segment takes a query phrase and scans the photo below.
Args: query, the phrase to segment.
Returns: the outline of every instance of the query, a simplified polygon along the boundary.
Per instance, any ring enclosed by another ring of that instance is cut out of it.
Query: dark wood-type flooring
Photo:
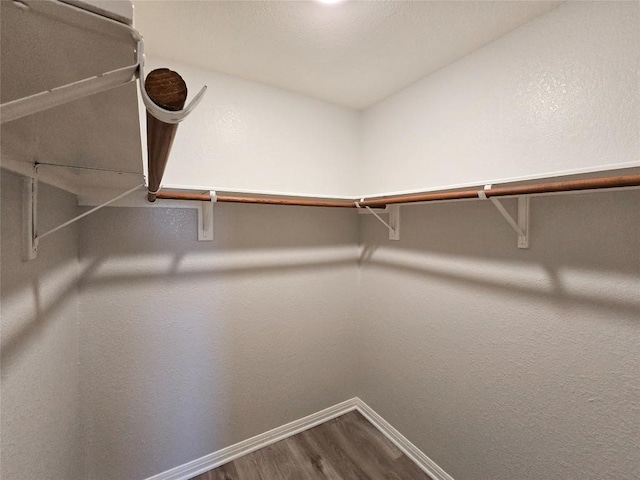
[[[196,477],[192,480],[366,480],[432,480],[358,412],[353,411],[303,432],[263,448]]]

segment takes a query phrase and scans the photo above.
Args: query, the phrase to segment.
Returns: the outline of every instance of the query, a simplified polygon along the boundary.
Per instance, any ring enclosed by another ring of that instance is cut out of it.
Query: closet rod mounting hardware
[[[145,75],[144,71],[145,65],[144,42],[142,37],[136,32],[138,42],[136,50],[137,65],[139,69],[138,73],[140,81],[139,86],[140,93],[147,111],[154,117],[164,123],[171,124],[176,124],[182,121],[192,112],[202,99],[207,89],[207,85],[203,86],[199,92],[186,107],[173,110],[164,108],[156,103],[154,101],[148,93],[144,85],[145,79]]]
[[[69,220],[41,234],[38,231],[38,167],[36,164],[33,169],[33,174],[25,179],[24,198],[24,257],[25,261],[32,260],[36,258],[40,240],[77,221],[115,202],[144,187],[144,183],[136,186],[113,198]]]
[[[23,197],[23,260],[26,261],[36,259],[38,247],[37,226],[37,213],[38,193],[37,166],[34,166],[33,171],[31,176],[25,178],[24,182]]]
[[[198,211],[198,241],[213,241],[214,225],[214,205],[217,201],[217,196],[215,191],[209,191],[210,201],[202,201],[199,206]]]
[[[365,201],[362,197],[359,202],[355,202],[356,207],[360,213],[365,213],[373,215],[378,220],[389,230],[389,240],[400,240],[400,205],[387,206],[381,213],[387,213],[389,216],[389,222],[387,222],[375,211],[370,207],[365,205],[364,207],[360,205]]]
[[[518,196],[518,221],[514,220],[513,218],[497,198],[489,197],[487,195],[491,189],[491,184],[485,185],[484,190],[478,191],[478,198],[485,200],[489,199],[503,217],[518,236],[517,248],[524,249],[529,249],[529,196]]]

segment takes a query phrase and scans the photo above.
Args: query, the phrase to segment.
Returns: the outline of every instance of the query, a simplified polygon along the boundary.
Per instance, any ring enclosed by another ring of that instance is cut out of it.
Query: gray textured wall
[[[639,192],[602,193],[532,199],[532,249],[516,250],[514,234],[488,201],[402,207],[402,241],[388,242],[384,229],[374,218],[361,217],[361,268],[356,268],[357,223],[352,213],[292,208],[218,205],[215,243],[195,243],[195,210],[108,209],[87,219],[81,226],[79,271],[74,227],[47,239],[35,263],[20,261],[20,179],[2,172],[2,478],[126,479],[148,477],[358,394],[458,480],[482,478],[638,478],[639,321],[640,218],[637,213]],[[52,224],[74,214],[73,198],[47,187],[41,195],[57,208],[44,208],[42,221]],[[78,368],[77,281],[82,280],[80,305],[81,377]],[[87,463],[80,475],[81,456]]]
[[[7,480],[20,479],[80,479],[81,448],[80,437],[79,356],[77,311],[78,245],[76,228],[72,226],[42,241],[42,249],[37,259],[27,263],[22,262],[22,178],[2,170],[0,301],[1,335],[1,464],[0,477]],[[40,191],[39,223],[44,230],[73,216],[77,210],[75,197],[59,190],[43,186]]]
[[[358,214],[325,209],[217,204],[214,243],[196,243],[196,210],[134,209],[107,209],[89,217],[81,226],[81,267],[86,272],[81,285],[80,318],[82,333],[81,362],[88,469],[87,478],[99,480],[141,479],[156,474],[355,396],[356,314]]]
[[[531,249],[517,250],[515,234],[489,201],[402,207],[402,240],[390,243],[382,226],[374,218],[362,218],[361,319],[361,364],[363,375],[357,391],[362,398],[457,480],[594,479],[634,480],[640,477],[640,214],[640,193],[636,191],[532,198]],[[514,199],[504,203],[513,209]]]

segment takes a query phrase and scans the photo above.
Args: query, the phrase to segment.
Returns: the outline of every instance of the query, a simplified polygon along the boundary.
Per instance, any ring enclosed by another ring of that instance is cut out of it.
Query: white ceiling
[[[315,1],[168,1],[134,0],[136,26],[144,36],[147,54],[185,62],[219,72],[290,90],[358,109],[366,107],[468,54],[521,25],[557,7],[560,2],[552,1],[352,1],[335,4],[322,4]]]

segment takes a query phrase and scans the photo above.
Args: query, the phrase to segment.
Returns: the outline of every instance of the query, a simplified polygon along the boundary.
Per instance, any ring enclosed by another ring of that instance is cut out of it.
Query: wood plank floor
[[[382,480],[432,480],[358,412],[353,411],[318,426],[263,448],[220,467],[193,478],[192,480]]]

